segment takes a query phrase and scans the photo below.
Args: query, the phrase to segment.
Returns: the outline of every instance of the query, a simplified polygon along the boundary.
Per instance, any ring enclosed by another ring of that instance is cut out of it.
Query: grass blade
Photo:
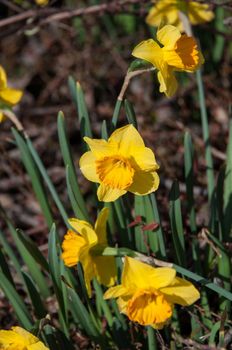
[[[81,213],[82,217],[77,216],[79,217],[77,218],[83,219],[88,221],[88,214],[83,197],[80,190],[79,185],[77,181],[77,177],[71,152],[70,150],[70,146],[68,142],[65,124],[64,116],[62,112],[61,111],[58,115],[58,133],[61,151],[62,153],[64,163],[66,168],[68,167],[70,186],[71,184],[72,191],[81,210]]]

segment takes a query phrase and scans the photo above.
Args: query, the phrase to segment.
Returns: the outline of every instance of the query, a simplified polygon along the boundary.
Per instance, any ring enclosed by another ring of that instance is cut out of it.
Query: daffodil
[[[112,257],[106,257],[98,255],[101,249],[107,246],[106,222],[108,217],[109,212],[108,208],[104,208],[100,213],[95,224],[94,228],[88,222],[76,219],[69,219],[69,223],[73,230],[69,230],[65,236],[62,245],[63,252],[62,254],[62,258],[66,266],[76,266],[79,261],[83,268],[87,291],[90,296],[91,294],[91,287],[90,282],[94,277],[102,284],[106,286],[111,286],[115,284],[117,275],[116,270],[115,259]]]
[[[195,72],[204,61],[203,57],[194,38],[186,35],[181,35],[181,32],[175,27],[171,25],[167,25],[157,31],[157,39],[160,44],[152,39],[147,40],[142,42],[136,46],[132,53],[133,56],[149,62],[157,68],[158,72],[158,78],[160,85],[159,91],[164,93],[169,97],[175,93],[178,85],[173,71]]]
[[[17,327],[13,327],[9,330],[0,330],[0,350],[49,350],[49,348],[44,345],[39,339],[24,329],[20,327],[16,326]]]
[[[200,296],[198,290],[189,282],[181,278],[177,277],[175,269],[163,267],[156,268],[132,258],[127,257],[126,256],[122,274],[122,281],[120,285],[108,289],[104,295],[104,299],[117,298],[118,305],[121,312],[127,315],[130,320],[138,323],[144,326],[151,326],[157,329],[161,329],[168,321],[172,316],[174,304],[178,304],[184,306],[190,305],[196,301]]]
[[[153,192],[158,188],[159,182],[159,178],[156,171],[159,167],[156,162],[154,154],[151,149],[145,147],[143,140],[134,126],[130,124],[114,131],[108,140],[99,139],[93,139],[86,137],[83,138],[91,149],[83,155],[80,160],[80,168],[85,177],[89,180],[100,184],[97,191],[99,201],[109,202],[114,201],[128,191],[138,195],[144,195]]]
[[[7,78],[6,73],[2,66],[0,66],[0,105],[4,106],[11,107],[15,105],[19,102],[21,98],[23,93],[22,91],[11,88],[8,87],[7,82]],[[5,117],[3,112],[0,111],[0,122],[4,121]]]
[[[177,27],[180,31],[184,30],[182,21],[180,19],[179,15],[179,11],[184,12],[188,17],[190,21],[193,25],[201,24],[202,23],[211,21],[214,17],[214,13],[210,10],[210,6],[205,3],[200,3],[195,1],[177,0],[159,0],[150,10],[146,20],[147,23],[152,26],[159,27],[163,23],[167,24],[171,24]]]

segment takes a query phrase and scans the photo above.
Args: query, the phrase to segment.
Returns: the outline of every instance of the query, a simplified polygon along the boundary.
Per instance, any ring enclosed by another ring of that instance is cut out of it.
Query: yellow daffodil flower
[[[155,157],[151,149],[145,147],[143,140],[134,126],[130,124],[114,131],[108,140],[100,140],[83,137],[90,148],[90,151],[85,153],[80,160],[80,168],[85,177],[89,180],[100,184],[97,193],[99,201],[109,202],[114,201],[128,191],[138,195],[144,195],[153,192],[158,188],[159,182],[159,178],[156,171],[159,167],[156,162]]]
[[[77,265],[78,261],[82,264],[86,286],[89,295],[91,295],[91,290],[90,281],[95,277],[102,284],[106,286],[111,286],[115,284],[117,275],[115,261],[114,257],[110,257],[98,256],[95,251],[99,248],[103,248],[107,246],[106,222],[108,217],[109,212],[108,208],[103,208],[99,215],[95,224],[94,229],[88,222],[76,219],[69,219],[69,224],[75,230],[69,230],[65,236],[62,245],[63,252],[62,257],[66,266],[72,267]]]
[[[177,27],[180,31],[184,31],[183,24],[179,17],[179,11],[184,12],[188,17],[190,21],[193,25],[201,24],[202,23],[211,21],[214,17],[214,13],[210,9],[209,4],[200,3],[195,1],[177,0],[159,0],[150,10],[146,20],[147,23],[152,26],[159,27],[163,23],[167,24],[171,24]]]
[[[104,299],[114,298],[118,298],[117,301],[120,311],[126,314],[131,321],[137,322],[144,326],[152,326],[153,328],[160,329],[165,325],[172,316],[174,304],[178,304],[184,306],[190,305],[199,299],[200,295],[197,289],[189,282],[176,276],[176,272],[174,269],[164,267],[156,268],[132,258],[127,257],[126,256],[122,274],[122,284],[108,289],[104,295]]]
[[[49,350],[49,348],[44,345],[39,339],[24,329],[20,327],[16,326],[17,327],[12,327],[11,330],[0,330],[0,350]]]
[[[18,103],[19,102],[21,98],[23,93],[22,91],[11,88],[8,87],[7,82],[7,78],[6,73],[2,66],[0,66],[0,104],[2,104],[11,107]],[[0,123],[5,120],[5,116],[4,116],[3,112],[0,112]]]
[[[194,38],[186,35],[181,35],[181,32],[175,27],[171,25],[167,25],[157,31],[157,39],[161,45],[152,39],[147,40],[142,42],[136,46],[132,53],[134,57],[142,59],[149,62],[157,68],[158,72],[158,78],[160,85],[159,92],[164,92],[170,98],[175,92],[178,86],[177,81],[174,75],[174,71],[182,71],[195,72],[204,61],[203,57]]]

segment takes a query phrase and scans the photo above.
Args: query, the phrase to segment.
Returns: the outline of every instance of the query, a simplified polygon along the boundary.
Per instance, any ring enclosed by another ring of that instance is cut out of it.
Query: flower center
[[[164,56],[165,61],[171,66],[181,70],[193,71],[196,70],[201,60],[200,52],[198,50],[197,44],[194,38],[186,36],[187,35],[182,35],[179,40],[177,40],[175,47],[173,50],[165,50],[165,48],[163,48]]]
[[[156,291],[147,291],[143,290],[135,293],[132,298],[128,301],[127,308],[127,315],[129,319],[142,325],[158,325],[164,323],[171,317],[172,313],[172,305],[165,299],[164,295]]]
[[[96,171],[98,175],[101,182],[108,186],[112,188],[121,189],[125,189],[129,187],[133,182],[134,170],[129,161],[129,160],[121,156],[112,156],[110,157],[105,157],[101,159],[96,161]]]

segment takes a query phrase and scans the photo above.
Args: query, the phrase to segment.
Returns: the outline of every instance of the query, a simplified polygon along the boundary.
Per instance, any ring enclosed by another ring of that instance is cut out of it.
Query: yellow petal
[[[164,58],[168,65],[173,67],[174,69],[188,71],[192,72],[196,70],[202,62],[202,56],[199,50],[198,51],[198,46],[195,39],[186,35],[182,35],[177,41],[173,50],[166,50],[166,48],[163,48],[164,54]]]
[[[22,91],[14,89],[8,88],[4,88],[6,89],[0,90],[0,100],[1,100],[8,104],[8,105],[12,105],[12,106],[18,103],[22,97],[23,93]]]
[[[5,89],[7,86],[7,78],[6,73],[2,66],[0,66],[0,90]]]
[[[150,40],[143,41],[135,47],[132,53],[134,57],[142,59],[149,62],[153,65],[158,69],[160,69],[160,65],[162,64],[163,59],[163,55],[162,50],[158,44],[152,39],[148,39]]]
[[[97,236],[93,229],[92,225],[85,221],[74,218],[72,218],[68,220],[68,222],[72,228],[84,238],[87,244],[93,244],[97,242]]]
[[[135,164],[135,168],[145,171],[152,171],[159,169],[159,167],[157,163],[156,162],[155,156],[153,152],[150,148],[146,147],[134,147],[133,152],[133,160]]]
[[[160,290],[165,296],[169,300],[173,303],[175,303],[184,306],[190,305],[200,298],[200,295],[198,291],[194,286],[192,283],[183,279],[176,277],[173,282],[171,286],[169,286],[165,287]]]
[[[117,271],[116,267],[115,258],[111,257],[98,256],[93,258],[93,261],[95,269],[95,275],[99,283],[103,285],[108,287],[113,285],[116,283],[117,275]]]
[[[27,346],[27,350],[49,350],[49,348],[44,345],[41,341],[39,341],[35,343]]]
[[[97,191],[98,200],[101,201],[106,202],[110,202],[114,201],[127,192],[126,190],[120,189],[112,188],[101,183]]]
[[[108,157],[104,157],[96,161],[96,171],[99,177],[101,183],[108,187],[121,190],[125,190],[131,185],[133,181],[134,169],[129,159],[120,155],[116,155]]]
[[[208,4],[201,4],[194,1],[190,1],[188,5],[188,15],[191,23],[195,25],[210,21],[214,18],[214,14],[211,10],[210,12],[210,8]]]
[[[67,233],[64,237],[64,239],[62,245],[63,254],[62,252],[62,258],[66,266],[73,267],[71,266],[76,266],[79,260],[80,252],[82,248],[86,245],[86,242],[84,238],[76,233],[70,230],[69,229]]]
[[[26,340],[31,343],[39,341],[37,340],[39,339],[32,334],[26,330],[20,327],[16,326],[14,327],[12,327],[12,331],[16,333]]]
[[[80,253],[80,261],[82,265],[84,273],[84,277],[87,291],[89,296],[91,296],[91,281],[96,275],[94,266],[94,262],[90,253],[89,253],[91,246],[85,246],[87,247],[83,247]]]
[[[5,121],[7,119],[5,115],[1,112],[0,113],[0,123]]]
[[[133,183],[128,189],[128,191],[133,193],[137,195],[145,195],[153,192],[156,191],[159,185],[159,177],[157,173],[155,172],[150,172],[136,171],[133,179]]]
[[[168,302],[165,298],[163,294],[159,294],[148,291],[138,290],[128,302],[127,306],[126,313],[128,317],[131,321],[136,322],[144,326],[153,325],[164,323],[168,321],[172,315],[172,304]]]
[[[84,153],[80,159],[79,163],[80,169],[84,176],[90,181],[95,182],[99,182],[99,178],[96,172],[96,162],[95,164],[96,159],[93,153],[94,152],[89,151],[89,152]]]
[[[170,49],[174,47],[177,40],[181,37],[181,33],[180,32],[175,26],[169,25],[165,25],[164,27],[157,31],[157,37],[158,41],[164,45],[165,49]]]
[[[158,27],[161,23],[175,24],[178,19],[178,12],[177,8],[172,0],[171,1],[167,0],[166,1],[160,0],[162,1],[157,2],[150,10],[148,15],[146,19],[146,21],[149,25]]]
[[[117,145],[117,149],[121,154],[125,156],[129,156],[132,152],[133,154],[133,149],[135,146],[139,147],[143,147],[144,143],[142,138],[136,128],[131,124],[129,124],[114,131],[110,137],[108,141],[109,141],[109,144],[113,144]]]
[[[155,268],[145,263],[139,261],[130,257],[126,257],[125,259],[123,271],[122,276],[122,285],[126,288],[131,290],[142,289],[146,289],[153,288],[158,290],[159,289],[169,285],[174,280],[176,273],[175,269],[168,268],[162,267],[164,268]]]
[[[18,334],[11,330],[0,330],[0,346],[3,345],[4,347],[2,348],[0,347],[1,350],[3,349],[7,349],[7,346],[11,344],[9,343],[16,343],[22,339]]]
[[[118,298],[119,297],[127,295],[131,295],[131,292],[121,284],[114,287],[109,288],[104,294],[104,299]]]
[[[178,85],[177,81],[174,75],[173,70],[171,67],[166,67],[166,69],[161,71],[159,71],[157,76],[160,83],[160,87],[159,91],[165,93],[166,97],[170,97],[174,95],[177,89]]]
[[[93,153],[93,154],[96,159],[111,155],[115,152],[115,148],[114,145],[109,145],[107,141],[102,139],[92,139],[88,137],[84,137],[84,140],[88,145]]]
[[[119,297],[117,300],[118,307],[120,312],[126,314],[126,313],[128,302],[131,297],[130,295],[124,295],[126,296]]]
[[[109,209],[105,207],[105,208],[102,209],[97,218],[94,229],[98,238],[98,244],[107,244],[106,229],[106,225],[109,214]]]

